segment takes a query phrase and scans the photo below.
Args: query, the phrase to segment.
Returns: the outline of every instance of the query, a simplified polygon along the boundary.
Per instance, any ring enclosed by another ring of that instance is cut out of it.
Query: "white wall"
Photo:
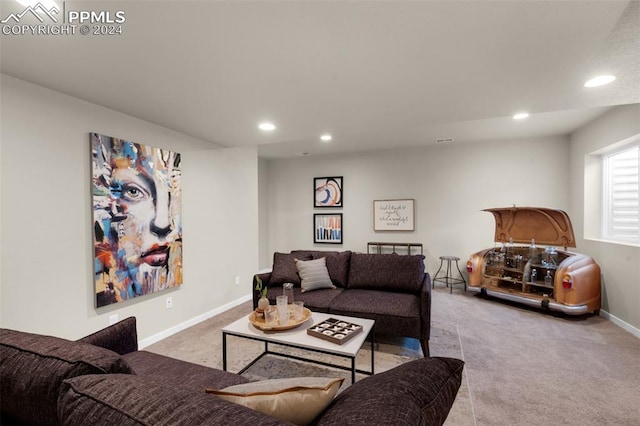
[[[584,253],[593,257],[601,266],[603,283],[603,298],[602,309],[617,319],[640,330],[640,247],[611,243],[584,238],[584,218],[581,213],[572,217],[578,243]],[[590,186],[585,188],[584,182],[585,170],[585,156],[591,153],[640,133],[640,104],[617,107],[572,134],[570,141],[571,175],[570,192],[572,209],[579,213],[585,202],[585,193],[597,193],[600,188]],[[584,214],[589,214],[594,212],[585,211]]]
[[[70,338],[77,338],[106,326],[110,315],[117,314],[122,318],[134,314],[138,319],[139,338],[144,339],[208,313],[249,294],[251,276],[257,267],[257,153],[255,149],[220,150],[205,142],[93,104],[1,74],[1,92],[0,177],[1,190],[0,219],[1,254],[0,265],[0,326]],[[181,287],[98,309],[94,300],[92,260],[90,173],[90,132],[97,132],[183,153],[183,195],[184,283]],[[165,310],[165,296],[173,296],[174,309]],[[241,286],[233,285],[235,276],[241,276]]]
[[[268,236],[268,220],[269,218],[267,185],[268,179],[268,161],[262,158],[259,158],[258,165],[258,172],[259,176],[258,180],[259,184],[258,202],[259,208],[259,259],[271,259],[271,254],[269,253]],[[260,261],[261,269],[272,266],[267,263],[266,267],[264,262]]]
[[[569,211],[568,184],[569,143],[567,137],[551,137],[538,139],[442,145],[330,156],[272,160],[267,165],[267,184],[269,254],[260,258],[260,267],[270,267],[272,252],[296,249],[346,249],[365,252],[369,241],[418,242],[424,244],[428,271],[433,275],[439,264],[438,256],[455,255],[461,257],[460,268],[464,270],[468,256],[481,249],[493,246],[495,223],[492,215],[481,209],[515,205],[554,207]],[[325,212],[329,209],[313,209],[313,177],[344,176],[344,208],[334,210],[343,212],[344,245],[313,244],[313,212]],[[372,222],[372,203],[374,199],[412,198],[416,200],[416,230],[412,232],[374,232]]]
[[[185,281],[184,290],[194,295],[186,300],[182,305],[186,318],[251,294],[252,277],[258,266],[258,209],[257,148],[251,147],[203,151],[186,152],[183,178],[185,205],[183,216]],[[240,285],[235,284],[236,277],[240,277]]]

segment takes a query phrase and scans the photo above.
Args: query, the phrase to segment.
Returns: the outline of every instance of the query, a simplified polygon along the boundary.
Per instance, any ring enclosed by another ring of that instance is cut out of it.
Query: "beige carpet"
[[[587,316],[578,318],[554,315],[479,297],[456,288],[452,295],[444,287],[433,290],[431,355],[460,358],[466,362],[462,386],[446,422],[448,426],[472,425],[640,425],[640,339],[599,317]],[[204,365],[221,368],[221,327],[249,313],[250,306],[248,302],[144,349]],[[266,357],[244,374],[251,379],[305,375],[326,375],[349,377],[347,372],[274,357]],[[418,342],[412,339],[397,339],[378,342],[375,355],[376,373],[421,356]],[[261,343],[230,337],[229,344],[230,371],[237,371],[261,351]],[[362,350],[358,357],[358,368],[369,369],[369,351]],[[331,362],[340,360],[332,357]],[[366,376],[358,375],[358,380]]]

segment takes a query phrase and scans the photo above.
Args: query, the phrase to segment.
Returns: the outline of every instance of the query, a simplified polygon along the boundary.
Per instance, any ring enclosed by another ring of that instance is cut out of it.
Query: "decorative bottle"
[[[531,243],[529,249],[529,258],[532,259],[536,256],[536,246],[535,239],[531,239]]]
[[[293,284],[291,283],[286,283],[284,284],[283,285],[283,295],[287,296],[287,303],[291,305],[294,301],[293,290]]]

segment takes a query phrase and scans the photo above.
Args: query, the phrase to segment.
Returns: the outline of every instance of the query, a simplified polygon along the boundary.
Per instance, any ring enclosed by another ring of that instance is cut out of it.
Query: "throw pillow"
[[[130,317],[82,338],[76,341],[87,343],[107,349],[122,355],[133,352],[138,350],[136,319],[135,317]]]
[[[318,259],[322,257],[326,258],[327,269],[332,282],[337,287],[345,288],[347,284],[351,251],[346,251],[340,252],[322,252],[318,251],[313,253],[313,259]]]
[[[60,338],[0,328],[0,398],[2,413],[7,415],[24,424],[57,425],[57,405],[58,391],[64,379],[90,374],[101,374],[106,375],[119,373],[135,374],[128,364],[116,353],[106,349],[86,343],[74,342]]]
[[[221,398],[253,409],[260,412],[297,425],[307,425],[330,404],[343,382],[345,378],[334,378],[300,377],[301,378],[277,379],[260,381],[227,387],[221,390],[206,389],[206,392],[216,395]]]
[[[326,265],[326,258],[323,257],[315,260],[303,261],[296,259],[295,264],[301,279],[301,292],[303,292],[327,288],[335,288],[329,275]]]
[[[356,382],[335,398],[331,404],[313,426],[338,425],[392,425],[396,426],[425,425],[440,425],[444,424],[461,384],[464,361],[452,358],[428,357],[409,362],[386,371]]]
[[[270,281],[269,282],[270,286],[278,285],[280,286],[285,283],[292,283],[295,285],[300,285],[301,281],[295,264],[295,258],[302,259],[307,259],[307,258],[296,256],[289,254],[274,252],[273,265]],[[310,255],[308,259],[311,259]]]

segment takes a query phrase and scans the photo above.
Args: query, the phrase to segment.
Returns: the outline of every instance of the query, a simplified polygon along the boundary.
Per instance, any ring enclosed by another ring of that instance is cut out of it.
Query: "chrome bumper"
[[[487,288],[479,287],[467,286],[467,290],[476,292],[480,292],[484,289],[485,294],[494,297],[518,303],[537,308],[548,309],[561,312],[572,315],[576,315],[585,314],[589,312],[587,305],[565,305],[550,300],[547,304],[544,302],[537,299],[529,298],[522,296],[492,290]]]

